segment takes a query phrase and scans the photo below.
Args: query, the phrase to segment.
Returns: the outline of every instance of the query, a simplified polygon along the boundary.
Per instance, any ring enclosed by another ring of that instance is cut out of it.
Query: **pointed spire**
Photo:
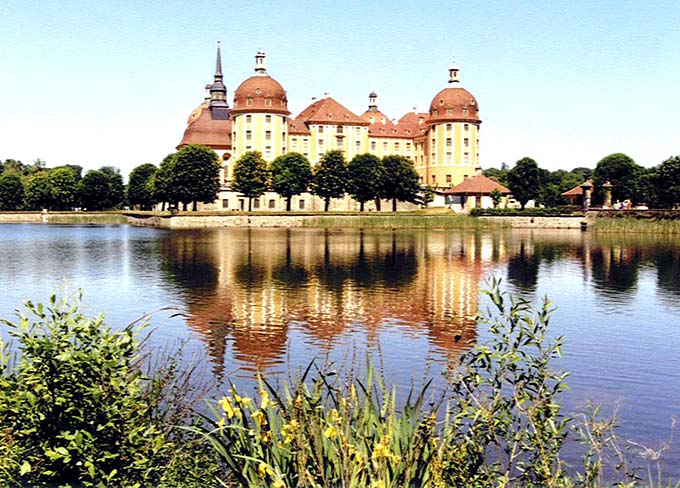
[[[209,85],[210,95],[210,105],[212,118],[216,120],[224,120],[228,119],[229,113],[227,98],[227,89],[223,82],[222,66],[221,59],[220,41],[217,41],[217,46],[216,65],[213,84]]]
[[[456,64],[455,55],[454,57],[451,64],[449,68],[449,83],[460,83],[459,76],[459,67],[457,63]]]
[[[216,65],[215,78],[217,81],[218,75],[221,81],[222,78],[222,73],[221,56],[220,45],[221,41],[219,39],[217,42],[217,54]]]

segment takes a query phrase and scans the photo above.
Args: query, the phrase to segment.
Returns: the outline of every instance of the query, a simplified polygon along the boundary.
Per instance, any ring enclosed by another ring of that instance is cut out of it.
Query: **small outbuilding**
[[[502,208],[506,206],[510,190],[501,184],[482,175],[477,175],[472,177],[467,178],[459,184],[444,192],[446,196],[446,205],[456,212],[468,212],[473,208],[494,208],[494,202],[491,196],[492,192],[496,190],[503,196],[498,206]]]
[[[588,179],[583,183],[576,186],[567,191],[560,194],[567,199],[569,205],[574,206],[583,207],[584,185],[590,185],[592,193],[595,187],[592,180]]]

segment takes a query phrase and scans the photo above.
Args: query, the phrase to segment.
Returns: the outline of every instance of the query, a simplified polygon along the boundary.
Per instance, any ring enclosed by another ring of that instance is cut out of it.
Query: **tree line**
[[[213,203],[220,187],[219,176],[221,167],[217,153],[204,146],[188,145],[164,158],[159,166],[149,163],[135,167],[130,174],[128,184],[124,185],[119,169],[109,166],[85,172],[79,165],[64,165],[49,169],[39,158],[30,165],[11,159],[0,161],[0,210],[70,210],[77,208],[94,211],[119,209],[130,205],[147,211],[159,203],[165,211],[166,202],[178,208],[196,208],[198,202]],[[259,152],[252,151],[245,154],[234,163],[231,187],[248,199],[248,210],[252,210],[252,200],[269,191],[274,191],[286,199],[286,208],[290,210],[293,196],[309,191],[324,200],[327,212],[332,199],[341,198],[348,194],[358,202],[362,212],[366,202],[375,201],[379,209],[381,199],[392,200],[392,210],[396,210],[397,201],[424,203],[432,200],[432,189],[419,185],[419,177],[411,161],[403,156],[387,156],[381,159],[369,154],[358,155],[348,162],[341,151],[328,151],[313,168],[307,157],[297,153],[286,153],[268,164]],[[542,169],[531,157],[522,158],[511,168],[504,163],[500,169],[491,168],[484,171],[485,175],[508,187],[523,208],[530,199],[546,207],[556,207],[568,204],[562,193],[592,178],[595,187],[592,204],[602,204],[604,197],[601,186],[608,181],[612,184],[612,201],[629,200],[637,205],[644,204],[652,208],[671,208],[680,202],[680,156],[671,157],[660,164],[647,170],[625,154],[615,153],[600,160],[595,168],[579,167],[569,171]]]
[[[670,157],[658,165],[651,168],[645,168],[637,164],[632,158],[622,153],[613,153],[601,159],[593,169],[586,167],[577,167],[570,171],[561,170],[551,171],[539,167],[534,159],[527,157],[521,159],[510,169],[505,163],[499,168],[491,168],[484,171],[484,175],[495,180],[509,188],[514,198],[523,208],[529,200],[534,200],[536,204],[551,208],[565,205],[569,202],[561,194],[591,179],[594,185],[593,204],[602,204],[604,200],[603,185],[608,182],[612,185],[611,194],[612,202],[629,200],[636,205],[645,205],[651,208],[672,208],[680,202],[680,156]]]

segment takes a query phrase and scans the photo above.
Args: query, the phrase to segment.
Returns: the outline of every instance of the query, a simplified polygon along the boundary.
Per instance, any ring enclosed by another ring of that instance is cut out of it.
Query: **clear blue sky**
[[[608,153],[625,152],[643,166],[653,166],[680,152],[680,4],[676,1],[530,1],[424,2],[382,1],[227,2],[214,0],[178,1],[132,1],[4,0],[0,5],[0,159],[14,158],[29,162],[39,157],[52,166],[73,162],[91,170],[102,165],[116,165],[126,175],[134,166],[147,162],[157,163],[179,143],[190,111],[203,99],[203,86],[213,78],[216,40],[221,38],[225,79],[230,100],[237,85],[252,73],[259,37],[267,54],[268,72],[287,88],[291,112],[296,115],[315,97],[327,92],[356,113],[365,111],[369,91],[377,90],[380,109],[395,119],[416,106],[425,112],[435,93],[446,85],[448,66],[454,53],[460,66],[462,83],[479,101],[482,123],[481,160],[484,168],[530,156],[547,169],[591,166]]]

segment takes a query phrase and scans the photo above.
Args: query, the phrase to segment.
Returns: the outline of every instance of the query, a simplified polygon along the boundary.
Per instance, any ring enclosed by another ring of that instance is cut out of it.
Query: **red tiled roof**
[[[231,149],[231,130],[232,124],[231,120],[212,120],[209,102],[205,102],[193,110],[189,117],[186,129],[178,148],[190,144],[200,144],[215,149]]]
[[[423,123],[427,122],[429,115],[428,113],[424,113],[408,112],[400,118],[398,122],[401,123],[420,124],[421,118]]]
[[[582,196],[583,194],[583,190],[580,185],[578,185],[573,188],[569,190],[562,193],[561,195],[566,197],[573,196]],[[594,189],[593,181],[589,179],[584,183],[588,183],[592,185]]]
[[[490,194],[494,189],[498,189],[503,194],[509,194],[511,193],[509,189],[499,183],[488,178],[482,175],[479,175],[469,178],[452,188],[444,192],[447,194]]]
[[[323,124],[346,125],[370,125],[367,121],[358,116],[342,105],[331,97],[326,97],[314,102],[302,111],[296,119],[304,122],[308,124]]]
[[[361,118],[370,123],[375,124],[382,124],[384,119],[384,123],[390,123],[391,121],[386,115],[378,110],[371,110],[369,109],[361,115]],[[371,117],[373,118],[373,122],[371,122]]]
[[[302,121],[298,119],[288,118],[288,133],[293,134],[310,135],[311,133],[309,129],[306,124]]]

